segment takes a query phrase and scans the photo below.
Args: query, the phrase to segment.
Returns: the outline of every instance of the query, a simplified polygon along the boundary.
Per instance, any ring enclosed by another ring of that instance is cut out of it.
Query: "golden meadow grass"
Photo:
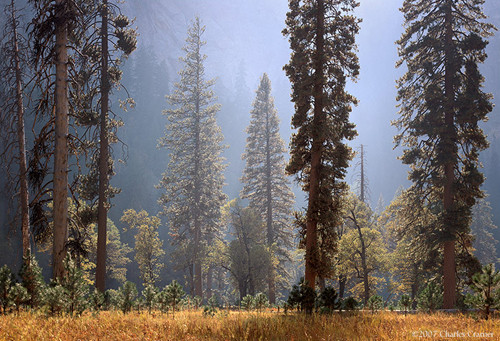
[[[96,314],[87,313],[80,317],[46,317],[40,314],[22,313],[18,316],[14,314],[0,317],[0,340],[180,340],[376,340],[468,340],[500,340],[500,320],[496,319],[486,321],[460,315],[432,314],[402,315],[388,312],[372,313],[360,313],[356,315],[335,315],[331,316],[317,315],[308,316],[296,314],[284,314],[268,311],[260,313],[254,312],[222,312],[213,317],[204,317],[200,311],[185,311],[176,313],[175,317],[159,313],[148,314],[147,312],[125,314],[113,311]],[[481,333],[485,336],[492,335],[494,337],[451,337],[457,332],[466,334]]]

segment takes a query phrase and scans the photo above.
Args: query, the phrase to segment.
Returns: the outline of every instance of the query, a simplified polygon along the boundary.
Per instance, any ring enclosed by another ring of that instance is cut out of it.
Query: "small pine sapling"
[[[154,285],[148,284],[147,284],[141,294],[143,299],[144,305],[148,310],[148,311],[151,315],[151,312],[156,303],[157,293],[158,295],[158,290]]]
[[[400,307],[402,307],[405,315],[406,316],[408,311],[411,305],[411,299],[409,295],[404,294],[404,295],[401,296],[399,303]]]
[[[431,281],[427,285],[421,292],[418,297],[417,302],[417,308],[430,313],[441,307],[443,302],[442,288],[435,283]]]
[[[0,306],[1,304],[3,314],[7,314],[7,310],[11,307],[11,298],[9,294],[9,290],[10,290],[14,283],[13,275],[10,269],[7,265],[0,268]]]
[[[475,293],[475,295],[468,299],[471,304],[481,310],[485,318],[488,319],[492,308],[500,308],[500,272],[496,271],[493,264],[489,264],[484,266],[480,272],[475,274],[472,278],[471,288]]]
[[[369,298],[367,303],[367,307],[371,310],[372,314],[376,311],[380,310],[383,306],[383,300],[381,296],[377,295],[374,295]]]

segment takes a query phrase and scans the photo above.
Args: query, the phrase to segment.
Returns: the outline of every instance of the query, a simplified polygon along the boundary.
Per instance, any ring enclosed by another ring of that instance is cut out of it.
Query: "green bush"
[[[340,308],[342,306],[341,305],[338,299],[338,295],[334,288],[332,287],[326,287],[320,294],[318,298],[318,307],[320,308],[320,312],[325,313],[331,313],[335,310]]]
[[[154,307],[156,303],[157,293],[158,291],[156,287],[151,284],[147,284],[149,285],[146,285],[141,294],[142,294],[142,298],[144,303],[144,305],[148,310],[149,314],[150,313]]]
[[[30,296],[26,288],[22,286],[23,285],[19,283],[15,283],[9,290],[9,296],[11,301],[14,305],[17,312],[19,312],[20,307],[23,305],[27,304],[30,298]]]
[[[22,284],[27,290],[30,297],[27,304],[33,308],[37,308],[41,307],[44,303],[44,298],[46,285],[43,278],[41,269],[38,263],[33,255],[29,255],[29,262],[26,261],[26,256],[23,260],[23,264],[20,270],[19,275],[22,280]]]
[[[3,314],[7,314],[8,310],[12,304],[11,298],[9,294],[10,289],[14,285],[14,281],[12,273],[10,269],[7,265],[0,268],[0,306],[1,304]]]
[[[500,274],[497,270],[496,272],[493,264],[488,264],[482,268],[481,272],[475,274],[472,278],[471,288],[474,292],[474,295],[469,295],[466,300],[466,302],[475,307],[480,309],[487,320],[490,314],[491,309],[500,308]]]
[[[427,285],[420,293],[417,300],[417,309],[428,312],[432,312],[437,309],[441,308],[443,299],[442,296],[442,290],[441,286],[438,286],[435,282],[431,281]]]
[[[64,262],[64,266],[67,274],[61,278],[60,283],[65,290],[67,306],[67,310],[71,315],[76,314],[80,315],[87,307],[88,303],[87,296],[89,292],[88,285],[84,278],[83,272],[76,264],[68,254]]]
[[[254,305],[257,310],[260,311],[269,305],[269,302],[267,296],[263,293],[257,293],[254,298]]]
[[[409,295],[403,294],[405,295],[402,295],[399,302],[399,306],[402,308],[403,308],[405,315],[406,315],[410,308],[412,303]]]
[[[207,305],[204,306],[203,313],[204,316],[209,316],[213,317],[217,313],[217,309],[218,305],[215,296],[213,296],[208,300]]]
[[[250,310],[254,308],[254,297],[251,295],[247,295],[243,297],[241,301],[241,307],[246,310]]]
[[[302,277],[298,285],[297,284],[293,286],[288,298],[287,303],[292,307],[294,307],[301,311],[303,311],[309,314],[313,312],[314,305],[316,298],[316,293],[307,283]]]
[[[370,297],[367,302],[367,308],[371,310],[372,314],[376,311],[382,309],[383,305],[383,300],[381,296],[377,295],[374,295]]]
[[[137,296],[138,294],[137,289],[135,284],[127,280],[123,285],[123,286],[118,289],[118,294],[117,296],[118,302],[117,302],[120,309],[124,314],[129,312],[135,307],[136,303]]]
[[[52,281],[48,287],[46,287],[44,294],[44,300],[45,304],[48,309],[48,313],[50,316],[59,315],[68,308],[68,303],[67,298],[68,296],[66,290],[58,281]]]
[[[185,293],[182,287],[177,281],[173,280],[170,284],[165,287],[168,303],[172,308],[173,314],[178,308],[178,306],[182,298],[185,294]]]
[[[343,310],[350,311],[354,311],[359,309],[360,304],[355,298],[351,297],[348,297],[342,301],[342,306]]]

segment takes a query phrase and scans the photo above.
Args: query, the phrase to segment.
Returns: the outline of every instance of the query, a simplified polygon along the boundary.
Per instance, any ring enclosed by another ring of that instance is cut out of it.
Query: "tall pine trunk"
[[[314,99],[313,135],[311,153],[311,166],[309,178],[309,192],[306,227],[306,240],[305,279],[311,288],[315,289],[316,271],[316,264],[318,256],[317,241],[317,218],[320,189],[320,170],[322,159],[322,151],[324,139],[321,132],[323,123],[325,122],[323,85],[324,87],[324,54],[324,16],[325,10],[323,0],[317,0],[317,13],[316,22],[317,26],[316,41],[315,65],[314,65],[316,77],[315,77],[313,93]]]
[[[29,266],[29,255],[31,250],[30,245],[29,226],[30,228],[29,213],[29,199],[27,173],[26,149],[25,136],[24,113],[22,77],[20,62],[16,12],[14,0],[12,0],[11,3],[12,26],[13,34],[15,70],[16,84],[17,127],[18,156],[19,164],[20,203],[21,216],[22,248],[24,260]]]
[[[102,51],[101,69],[101,102],[100,125],[100,136],[99,167],[99,178],[98,219],[97,261],[96,266],[96,288],[101,292],[105,292],[106,260],[107,219],[107,205],[109,162],[109,146],[107,126],[109,105],[109,93],[110,89],[108,77],[108,8],[107,0],[103,0],[102,7],[101,44]]]
[[[455,71],[453,64],[453,38],[452,15],[452,9],[451,2],[447,1],[447,8],[445,16],[445,94],[445,136],[442,137],[445,145],[449,152],[453,152],[454,136],[454,95],[453,76]],[[455,243],[453,239],[444,242],[443,249],[443,284],[444,288],[443,305],[443,309],[453,309],[455,305],[455,292],[456,288],[455,267]],[[452,222],[448,217],[454,205],[454,192],[453,188],[454,178],[455,153],[450,153],[451,158],[444,166],[444,174],[445,180],[443,198],[443,206],[445,213],[445,229],[450,229],[454,231],[453,226],[449,226]]]
[[[56,0],[56,23],[55,32],[56,40],[55,51],[56,69],[55,92],[55,139],[53,189],[53,278],[62,278],[65,272],[63,262],[66,255],[66,246],[68,238],[68,206],[67,202],[68,186],[68,81],[67,24],[66,13],[67,1],[63,0]]]

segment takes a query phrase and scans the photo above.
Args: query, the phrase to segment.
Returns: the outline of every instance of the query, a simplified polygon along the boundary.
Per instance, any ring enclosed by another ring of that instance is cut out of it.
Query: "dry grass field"
[[[102,312],[98,314],[87,313],[78,318],[66,317],[49,317],[27,313],[17,315],[0,316],[0,340],[167,340],[359,340],[500,340],[500,321],[496,319],[486,321],[460,315],[432,314],[402,315],[388,312],[372,313],[359,313],[355,315],[315,315],[309,316],[293,314],[286,315],[270,311],[260,313],[254,312],[219,312],[213,317],[202,316],[201,311],[176,312],[175,316],[158,313],[132,313],[125,315],[120,312]]]

